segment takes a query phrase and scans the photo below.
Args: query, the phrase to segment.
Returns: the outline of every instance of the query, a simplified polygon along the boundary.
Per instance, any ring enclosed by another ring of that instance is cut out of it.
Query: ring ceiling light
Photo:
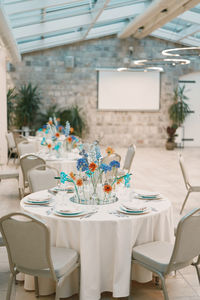
[[[195,56],[200,56],[200,46],[196,47],[188,47],[176,48],[166,49],[162,51],[162,54],[166,56],[174,56],[178,57]]]
[[[132,61],[132,64],[138,66],[149,66],[153,67],[158,66],[166,66],[185,65],[190,63],[190,60],[186,59],[169,58],[165,58],[163,59],[150,59],[136,60]]]

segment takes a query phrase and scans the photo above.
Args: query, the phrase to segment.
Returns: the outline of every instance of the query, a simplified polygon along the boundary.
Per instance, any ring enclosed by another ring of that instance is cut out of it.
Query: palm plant
[[[80,136],[81,138],[83,131],[83,130],[85,127],[85,122],[82,116],[81,115],[80,108],[76,105],[68,109],[63,111],[60,111],[58,115],[60,117],[61,123],[64,127],[67,120],[68,122],[69,120],[71,127],[75,128],[74,129],[74,134]]]
[[[7,120],[8,128],[9,130],[11,126],[14,125],[14,120],[15,114],[14,116],[15,110],[15,103],[17,96],[15,87],[13,88],[9,88],[7,92]]]
[[[35,122],[40,103],[40,95],[37,86],[33,86],[31,85],[33,84],[30,83],[22,85],[18,90],[17,99],[17,101],[15,114],[16,118],[16,125],[20,127],[25,126],[32,127]]]
[[[173,99],[174,103],[170,106],[169,111],[169,116],[173,123],[177,125],[177,127],[181,126],[185,120],[186,116],[189,114],[190,110],[189,105],[184,101],[189,99],[188,98],[184,93],[185,91],[185,85],[182,87],[179,86],[174,89],[174,95]]]

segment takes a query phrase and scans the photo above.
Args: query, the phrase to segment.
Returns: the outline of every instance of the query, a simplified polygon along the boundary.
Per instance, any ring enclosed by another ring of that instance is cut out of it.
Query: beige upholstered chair
[[[187,194],[183,203],[182,207],[180,211],[180,215],[181,214],[184,208],[189,196],[191,192],[200,192],[200,186],[194,186],[190,184],[188,175],[184,164],[184,160],[181,154],[179,154],[179,162],[183,176],[185,185],[187,190]]]
[[[12,213],[5,216],[0,219],[0,229],[5,242],[9,259],[10,271],[11,272],[8,287],[6,300],[10,300],[10,298],[13,280],[16,274],[20,272],[34,276],[35,280],[36,295],[39,296],[38,281],[38,276],[53,278],[56,283],[56,300],[60,299],[60,288],[67,276],[79,266],[79,256],[76,250],[66,248],[50,247],[50,233],[48,228],[45,223],[27,214],[21,213]]]
[[[5,244],[3,240],[2,236],[0,236],[0,247],[5,246]]]
[[[6,134],[6,136],[8,147],[9,153],[8,160],[8,164],[12,154],[15,154],[14,162],[15,164],[17,152],[17,149],[14,137],[12,132],[10,132]]]
[[[17,146],[19,157],[21,157],[23,155],[37,152],[36,145],[33,143],[26,141],[25,141],[18,143]]]
[[[49,166],[47,165],[39,165],[29,170],[28,175],[28,181],[31,194],[32,192],[36,192],[41,190],[48,189],[55,187],[58,183],[56,179],[54,178],[59,176],[59,173],[57,169]]]
[[[5,170],[0,170],[0,181],[3,180],[12,179],[16,179],[18,182],[19,196],[21,200],[21,192],[19,186],[19,172],[15,169],[16,170],[7,169]]]
[[[136,150],[136,146],[134,145],[130,145],[128,148],[125,158],[124,164],[123,166],[123,170],[127,171],[129,174],[131,167],[132,163]]]
[[[133,248],[133,263],[139,264],[146,268],[155,273],[160,277],[162,284],[163,291],[165,300],[168,300],[168,294],[166,289],[164,276],[172,272],[183,268],[192,264],[196,269],[199,281],[200,283],[200,273],[198,268],[199,260],[194,261],[195,257],[197,257],[200,253],[200,208],[194,210],[182,218],[179,222],[177,229],[176,235],[176,239],[174,245],[166,242],[157,241],[144,244],[137,246]]]
[[[20,163],[22,171],[23,177],[23,184],[24,188],[28,187],[28,174],[29,170],[30,170],[34,167],[38,166],[39,165],[44,165],[46,164],[45,160],[38,156],[33,154],[28,154],[21,157],[20,158]]]

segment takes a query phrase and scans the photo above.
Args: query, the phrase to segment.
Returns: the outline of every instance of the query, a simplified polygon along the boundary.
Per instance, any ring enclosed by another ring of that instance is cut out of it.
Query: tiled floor
[[[182,152],[184,156],[191,180],[196,185],[200,184],[200,148],[169,151],[164,149],[142,148],[138,148],[133,164],[132,169],[133,178],[132,185],[134,188],[147,190],[158,191],[170,199],[174,209],[174,219],[176,224],[180,218],[179,211],[186,193],[181,172],[178,162],[178,152]],[[193,267],[188,267],[177,273],[176,277],[170,276],[166,279],[166,282],[170,300],[195,300],[200,299],[200,287]],[[12,211],[19,210],[19,204],[17,184],[16,180],[7,180],[0,182],[0,216]],[[152,283],[140,284],[133,281],[132,285],[131,300],[159,300],[163,299],[162,291]],[[9,273],[7,255],[4,248],[0,248],[0,300],[4,300],[6,296],[7,284]],[[22,284],[18,284],[13,289],[12,300],[29,300],[36,299],[34,293],[25,291]],[[189,198],[184,214],[196,207],[200,207],[200,194],[194,193]],[[113,299],[111,293],[103,293],[101,300]],[[56,296],[52,295],[53,296],[39,297],[39,299],[53,300]],[[115,149],[124,158],[125,149]],[[67,299],[72,300],[78,300],[77,295]],[[15,166],[10,162],[9,167],[13,168]],[[0,167],[5,169],[5,166]]]

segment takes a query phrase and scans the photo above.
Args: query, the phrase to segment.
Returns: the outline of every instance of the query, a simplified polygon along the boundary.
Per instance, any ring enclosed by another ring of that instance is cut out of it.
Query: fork
[[[80,218],[80,219],[92,217],[91,216],[96,213],[98,212],[96,211],[92,212],[91,212],[81,217]]]

